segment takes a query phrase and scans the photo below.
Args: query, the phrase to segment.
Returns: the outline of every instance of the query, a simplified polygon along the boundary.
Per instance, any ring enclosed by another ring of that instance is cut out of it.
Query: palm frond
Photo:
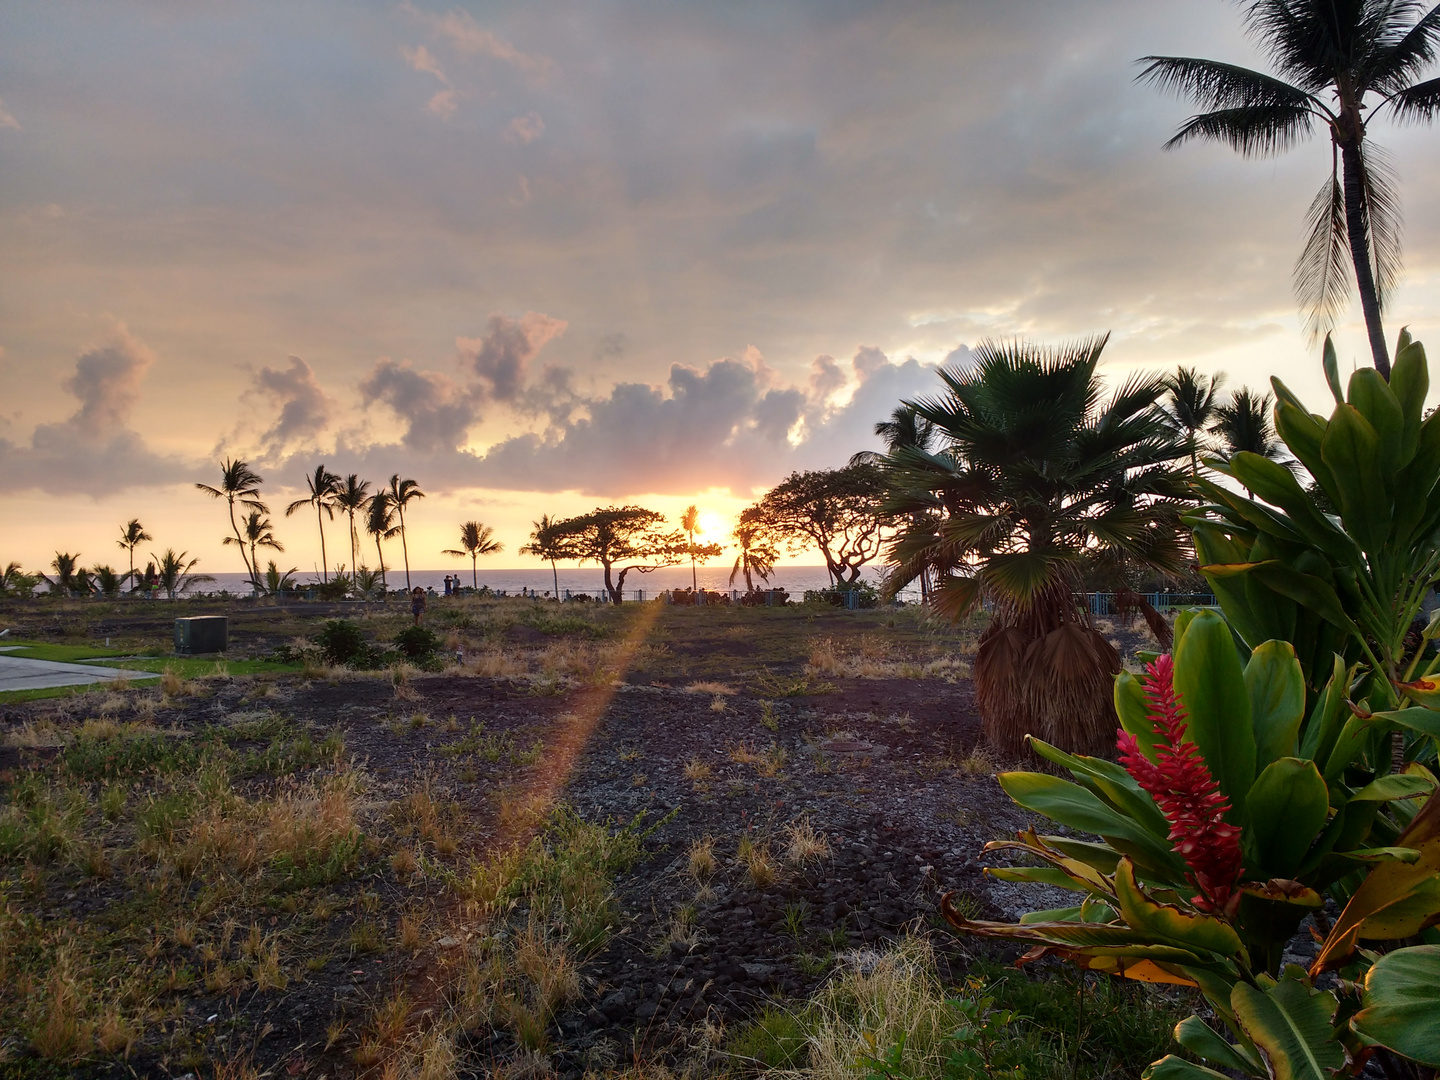
[[[1241,66],[1198,58],[1163,56],[1146,56],[1138,62],[1148,64],[1136,80],[1148,83],[1163,91],[1192,100],[1207,111],[1279,107],[1313,109],[1318,104],[1309,93],[1278,78]]]
[[[1365,71],[1365,84],[1382,93],[1392,94],[1404,88],[1406,83],[1435,61],[1440,52],[1440,5],[1437,5],[1397,35],[1397,39],[1379,49]],[[1423,5],[1411,3],[1395,6],[1409,9],[1407,14],[1423,10]]]
[[[1428,122],[1434,119],[1440,111],[1440,77],[1413,85],[1393,94],[1385,103],[1397,120],[1403,122]]]
[[[1349,299],[1353,273],[1349,268],[1350,247],[1346,224],[1344,191],[1332,166],[1332,172],[1320,189],[1307,211],[1308,239],[1293,269],[1294,285],[1297,299],[1307,316],[1306,330],[1312,344],[1333,327],[1335,319]]]
[[[1361,146],[1362,171],[1361,178],[1366,230],[1369,238],[1369,250],[1378,299],[1383,310],[1398,281],[1401,264],[1401,221],[1396,175],[1387,155],[1379,146],[1367,141]]]
[[[1198,139],[1221,142],[1247,157],[1264,157],[1279,154],[1293,147],[1302,138],[1312,134],[1316,117],[1313,111],[1307,107],[1280,105],[1263,105],[1217,110],[1192,116],[1184,122],[1173,137],[1164,144],[1164,149],[1169,150]]]

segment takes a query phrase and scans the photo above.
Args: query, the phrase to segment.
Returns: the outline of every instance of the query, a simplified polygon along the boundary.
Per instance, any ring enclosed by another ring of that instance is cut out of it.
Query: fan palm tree
[[[1117,652],[1094,627],[1080,591],[1083,581],[1137,566],[1168,573],[1180,572],[1186,556],[1179,516],[1189,486],[1175,462],[1186,453],[1158,405],[1166,389],[1161,377],[1133,377],[1105,400],[1096,371],[1104,337],[1048,351],[1027,344],[982,342],[975,350],[977,365],[964,373],[941,370],[944,396],[910,403],[935,429],[939,448],[900,447],[884,464],[892,495],[886,509],[905,517],[889,554],[898,567],[886,581],[890,593],[928,567],[937,574],[932,609],[956,621],[985,604],[991,618],[981,637],[974,672],[977,699],[987,736],[1002,751],[1018,753],[1028,732],[1073,750],[1102,753],[1113,747],[1115,726],[1110,679],[1121,669]]]
[[[121,537],[116,544],[127,551],[129,558],[129,569],[127,580],[133,581],[135,577],[134,560],[134,551],[139,543],[153,540],[152,536],[146,532],[138,519],[132,519],[122,527]]]
[[[405,507],[413,500],[425,497],[424,493],[413,479],[403,479],[395,473],[390,480],[388,492],[389,502],[398,514],[399,520],[399,534],[402,541],[402,551],[405,569],[407,591],[411,590],[410,571],[408,563],[408,546],[405,522]]]
[[[1368,122],[1385,112],[1398,121],[1430,121],[1440,109],[1440,79],[1413,81],[1440,53],[1440,5],[1427,11],[1413,0],[1247,0],[1245,24],[1279,74],[1271,75],[1230,64],[1188,57],[1147,56],[1141,79],[1196,101],[1204,111],[1187,119],[1166,145],[1167,150],[1196,138],[1224,142],[1245,156],[1270,156],[1286,150],[1322,124],[1331,137],[1331,171],[1308,211],[1310,235],[1294,269],[1296,290],[1314,338],[1329,329],[1350,291],[1347,254],[1358,286],[1375,368],[1388,380],[1390,366],[1380,318],[1398,273],[1400,258],[1398,206],[1393,174],[1378,149],[1366,141]]]
[[[242,525],[243,541],[228,537],[223,540],[226,545],[243,543],[248,546],[250,565],[258,567],[257,548],[263,547],[279,552],[284,552],[283,545],[274,537],[272,521],[258,510],[251,510],[244,519]],[[263,580],[258,578],[251,582],[253,588],[260,591],[267,591]]]
[[[472,560],[472,585],[478,592],[478,576],[476,568],[476,562],[479,556],[497,553],[503,549],[503,544],[493,539],[493,529],[476,521],[470,521],[461,525],[461,549],[446,549],[442,553],[453,556],[462,557],[469,556]]]
[[[557,560],[575,557],[574,553],[568,548],[564,534],[557,529],[557,521],[546,514],[538,521],[532,522],[533,528],[529,542],[519,549],[519,554],[539,557],[549,562],[552,568],[556,600],[559,599]]]
[[[1181,366],[1165,380],[1165,396],[1163,406],[1176,432],[1183,440],[1191,462],[1191,477],[1198,476],[1200,450],[1206,448],[1205,437],[1216,421],[1219,404],[1219,392],[1225,380],[1224,373],[1213,374],[1207,379],[1195,369]]]
[[[692,592],[698,593],[698,576],[696,568],[696,536],[702,532],[699,523],[699,512],[697,506],[692,504],[686,508],[681,521],[681,528],[688,534],[691,559],[692,563]]]
[[[248,509],[268,513],[268,508],[259,497],[259,490],[262,480],[244,460],[227,458],[222,463],[221,483],[217,486],[196,483],[196,487],[212,497],[226,501],[233,535],[240,548],[241,555],[246,564],[247,579],[256,581],[256,568],[249,562],[235,515],[235,507],[237,502]]]
[[[392,539],[399,534],[399,528],[396,524],[396,516],[387,490],[382,489],[374,494],[367,505],[366,516],[366,528],[368,533],[374,537],[377,549],[382,586],[388,594],[388,583],[382,545],[382,541]]]
[[[740,548],[728,582],[733,586],[737,576],[744,576],[748,594],[756,590],[752,579],[757,576],[767,583],[779,554],[775,545],[765,538],[765,533],[760,523],[755,520],[754,507],[742,512],[733,535]]]
[[[313,505],[316,509],[321,545],[321,560],[322,582],[328,583],[328,566],[325,545],[324,516],[333,520],[336,505],[335,497],[340,489],[340,478],[335,474],[328,472],[322,462],[306,480],[310,496],[293,502],[286,508],[286,517],[290,516],[298,510]]]
[[[369,501],[369,482],[360,480],[356,474],[349,474],[334,495],[335,506],[347,514],[349,523],[352,571],[358,572],[358,552],[359,541],[355,515],[364,511]]]

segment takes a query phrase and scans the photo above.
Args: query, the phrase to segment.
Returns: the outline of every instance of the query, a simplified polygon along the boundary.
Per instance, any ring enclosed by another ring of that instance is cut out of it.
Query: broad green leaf
[[[1172,650],[1179,644],[1193,619],[1199,612],[1199,608],[1187,608],[1177,615],[1173,630]]]
[[[1195,743],[1232,807],[1230,819],[1242,821],[1245,797],[1255,777],[1256,747],[1252,725],[1250,697],[1245,685],[1244,672],[1227,622],[1215,611],[1202,611],[1195,616],[1175,653],[1175,688],[1189,718],[1188,736]]]
[[[1245,957],[1244,945],[1229,923],[1211,916],[1184,911],[1175,906],[1158,903],[1143,891],[1135,877],[1133,864],[1127,859],[1121,859],[1114,878],[1116,906],[1121,916],[1130,927],[1161,943],[1172,944],[1198,953],[1209,952],[1225,958]]]
[[[1423,774],[1391,773],[1380,777],[1358,790],[1348,798],[1350,802],[1365,801],[1387,802],[1391,800],[1427,796],[1436,789],[1434,778]]]
[[[1340,655],[1335,654],[1330,678],[1314,704],[1300,740],[1300,755],[1321,762],[1327,760],[1337,738],[1348,710],[1346,705],[1351,677]]]
[[[1103,874],[1113,874],[1121,854],[1107,844],[1051,835],[1044,835],[1039,838],[1045,845],[1061,852],[1070,858],[1087,865]]]
[[[1027,772],[1000,773],[997,778],[1003,790],[1018,804],[1072,828],[1104,837],[1108,840],[1122,839],[1143,850],[1152,863],[1172,868],[1175,880],[1184,880],[1184,866],[1169,845],[1134,820],[1113,810],[1091,792],[1078,784],[1049,775]]]
[[[1313,498],[1302,488],[1291,471],[1275,461],[1250,452],[1240,452],[1233,456],[1230,463],[1232,475],[1256,496],[1284,511],[1297,530],[1301,531],[1308,541],[1337,561],[1357,561],[1360,553],[1354,542],[1315,506]]]
[[[1344,401],[1338,369],[1337,355],[1330,337],[1327,333],[1322,354],[1322,365],[1328,385],[1337,405],[1343,405]]]
[[[1323,774],[1327,781],[1337,778],[1349,764],[1351,764],[1368,743],[1375,728],[1377,721],[1373,716],[1368,718],[1352,712],[1345,721],[1323,768]]]
[[[1420,945],[1388,953],[1373,964],[1365,976],[1361,1010],[1351,1020],[1352,1029],[1368,1044],[1384,1046],[1414,1060],[1433,1067],[1440,1066],[1440,945]]]
[[[1122,671],[1115,679],[1113,695],[1115,708],[1122,729],[1135,737],[1143,753],[1153,761],[1155,760],[1154,744],[1156,737],[1144,694],[1144,689],[1139,677],[1127,671]]]
[[[984,871],[986,876],[1005,881],[1042,884],[1074,891],[1088,891],[1085,884],[1058,868],[1051,866],[1042,867],[986,867]]]
[[[1394,941],[1414,937],[1427,928],[1440,922],[1440,877],[1430,877],[1420,882],[1402,899],[1365,919],[1360,928],[1358,937],[1363,941]]]
[[[1197,1016],[1193,1015],[1181,1021],[1175,1028],[1174,1037],[1180,1045],[1200,1057],[1224,1067],[1252,1075],[1264,1076],[1265,1072],[1260,1062],[1254,1060],[1246,1049],[1232,1044]]]
[[[1245,1033],[1264,1057],[1273,1080],[1331,1080],[1331,1073],[1341,1067],[1345,1060],[1343,1046],[1333,1038],[1332,1020],[1337,1004],[1335,996],[1327,991],[1316,991],[1301,979],[1287,977],[1272,985],[1258,987],[1239,981],[1232,990],[1231,1005]]]
[[[1397,724],[1408,729],[1440,739],[1440,711],[1422,706],[1412,706],[1404,709],[1374,713],[1375,719]]]
[[[1040,757],[1070,770],[1081,784],[1094,793],[1113,809],[1133,819],[1159,839],[1168,842],[1169,824],[1151,796],[1141,788],[1134,778],[1119,764],[1099,758],[1069,754],[1038,739],[1031,738],[1030,745]]]
[[[1402,460],[1407,461],[1414,455],[1419,441],[1420,429],[1423,419],[1425,399],[1429,389],[1428,368],[1423,345],[1414,343],[1398,349],[1392,367],[1389,386],[1400,406],[1404,420],[1404,430],[1401,450]]]
[[[1018,921],[1020,925],[1026,925],[1034,923],[1068,922],[1080,921],[1081,907],[1076,905],[1062,908],[1044,909],[1025,913],[1021,915]]]
[[[1146,1068],[1142,1073],[1141,1080],[1231,1080],[1226,1074],[1196,1064],[1174,1055],[1167,1055]],[[1263,1075],[1263,1073],[1253,1073],[1252,1075]]]
[[[1325,781],[1312,761],[1282,756],[1265,768],[1256,779],[1247,796],[1244,844],[1249,877],[1263,881],[1273,878],[1292,878],[1299,869],[1313,841],[1325,826],[1329,812],[1329,793]]]
[[[1365,366],[1356,369],[1352,374],[1349,385],[1349,402],[1370,424],[1379,438],[1381,474],[1388,480],[1396,474],[1406,461],[1401,455],[1405,426],[1405,418],[1399,401],[1383,376],[1374,367]],[[1418,417],[1415,427],[1418,435]]]
[[[1359,630],[1332,585],[1316,575],[1303,573],[1291,566],[1277,560],[1269,560],[1252,564],[1251,572],[1273,590],[1297,602],[1341,629],[1358,636]]]
[[[1256,646],[1244,670],[1244,679],[1250,697],[1256,745],[1256,767],[1261,769],[1280,757],[1294,754],[1305,705],[1305,689],[1304,674],[1290,642],[1272,640]]]
[[[1373,426],[1353,405],[1337,405],[1322,444],[1322,458],[1332,471],[1341,497],[1341,515],[1347,530],[1367,553],[1375,554],[1383,549],[1390,533],[1392,504],[1387,492],[1387,483],[1380,466],[1381,440]]]

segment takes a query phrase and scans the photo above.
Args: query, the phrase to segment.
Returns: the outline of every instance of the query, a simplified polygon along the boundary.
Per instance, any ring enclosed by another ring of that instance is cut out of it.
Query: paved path
[[[0,651],[0,693],[12,691],[43,689],[108,682],[120,677],[134,680],[159,678],[156,674],[83,664],[53,662],[5,655],[4,651]]]

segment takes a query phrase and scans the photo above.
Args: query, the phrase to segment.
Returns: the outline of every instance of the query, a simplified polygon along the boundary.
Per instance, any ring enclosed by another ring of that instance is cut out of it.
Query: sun
[[[719,515],[711,512],[704,512],[699,515],[698,522],[700,534],[712,539],[729,532],[729,522]]]

